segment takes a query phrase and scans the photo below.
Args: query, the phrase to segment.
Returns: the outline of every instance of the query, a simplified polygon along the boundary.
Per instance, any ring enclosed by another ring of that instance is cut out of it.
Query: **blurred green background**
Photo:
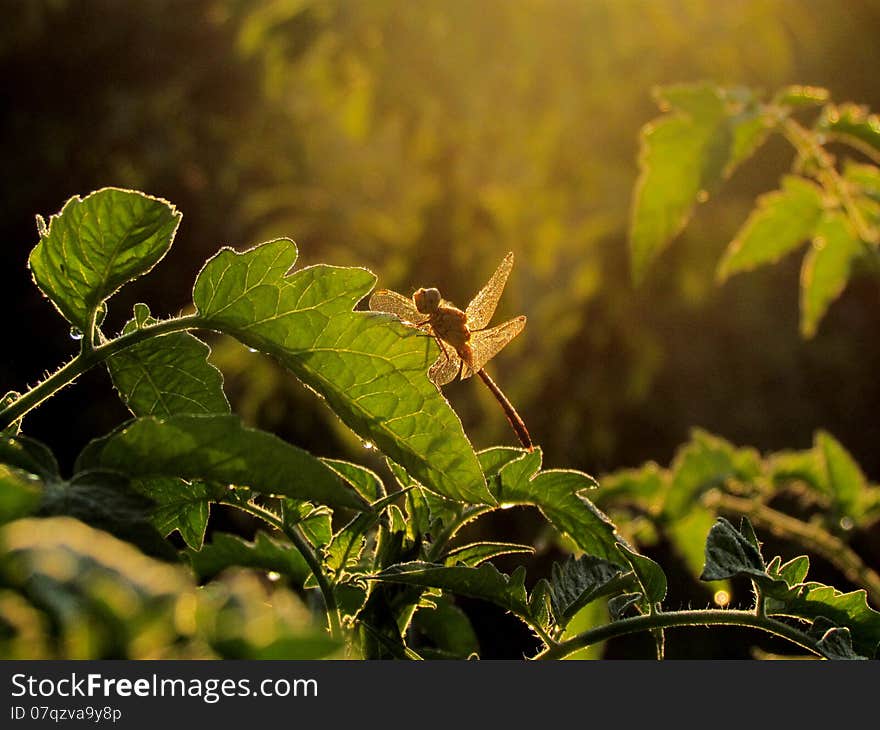
[[[0,42],[0,148],[3,152],[1,232],[7,341],[0,367],[3,389],[23,389],[73,353],[66,326],[30,282],[25,259],[37,240],[34,215],[56,213],[69,196],[109,185],[137,188],[173,201],[185,214],[173,250],[150,275],[123,290],[113,301],[105,329],[118,332],[136,301],[147,301],[156,315],[173,314],[186,305],[197,270],[222,244],[242,248],[282,234],[298,241],[302,263],[368,266],[385,286],[405,293],[432,284],[463,306],[510,249],[517,259],[496,319],[526,313],[528,328],[494,361],[490,371],[521,412],[549,467],[577,468],[596,474],[654,459],[666,464],[695,425],[758,449],[808,448],[816,428],[827,428],[847,446],[874,481],[880,478],[876,405],[880,396],[880,314],[876,281],[855,281],[831,309],[816,338],[806,343],[798,337],[798,256],[716,288],[714,266],[759,193],[772,189],[791,161],[791,151],[778,139],[742,167],[717,198],[708,202],[638,290],[630,284],[626,237],[640,126],[659,114],[650,96],[653,85],[705,79],[766,89],[797,83],[827,86],[835,99],[880,106],[876,70],[880,65],[880,1],[744,0],[725,4],[710,0],[147,0],[34,0],[4,3]],[[374,460],[317,399],[270,362],[226,341],[215,341],[214,362],[223,369],[233,409],[255,424],[322,455]],[[127,418],[104,373],[94,372],[28,417],[25,432],[49,443],[67,466],[84,444]],[[501,412],[478,382],[468,380],[445,389],[477,448],[515,441]]]

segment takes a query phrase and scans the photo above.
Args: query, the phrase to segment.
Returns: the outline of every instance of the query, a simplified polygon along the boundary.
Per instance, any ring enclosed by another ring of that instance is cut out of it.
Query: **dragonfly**
[[[488,329],[488,325],[492,318],[513,266],[514,256],[512,252],[507,254],[489,280],[463,311],[444,299],[437,288],[420,288],[409,298],[391,290],[381,289],[374,292],[369,301],[371,311],[393,314],[404,323],[433,336],[442,351],[427,373],[429,377],[438,387],[446,385],[459,375],[463,381],[476,374],[487,386],[501,406],[511,426],[524,447],[532,449],[531,438],[522,419],[499,387],[485,371],[484,365],[525,329],[526,317],[520,316]]]

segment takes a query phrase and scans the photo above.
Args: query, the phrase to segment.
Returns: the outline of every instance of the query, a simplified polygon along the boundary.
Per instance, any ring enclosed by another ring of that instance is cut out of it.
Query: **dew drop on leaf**
[[[368,441],[363,441],[362,444],[363,448],[367,450],[373,450],[377,447],[372,442]]]
[[[256,353],[259,351],[255,348],[247,347],[249,348],[247,348],[250,353]]]
[[[281,579],[281,574],[275,571],[269,571],[266,575],[267,579],[272,582],[276,582]]]
[[[76,341],[82,340],[83,336],[83,332],[75,327],[71,327],[70,332],[70,338]]]

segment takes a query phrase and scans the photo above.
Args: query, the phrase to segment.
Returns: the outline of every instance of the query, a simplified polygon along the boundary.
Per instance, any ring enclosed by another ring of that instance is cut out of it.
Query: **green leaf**
[[[616,593],[632,585],[634,581],[631,573],[616,565],[596,557],[584,555],[577,558],[571,556],[563,563],[553,563],[551,570],[551,604],[554,615],[558,624],[564,626],[585,606],[598,598]]]
[[[840,592],[833,587],[814,582],[800,584],[784,601],[768,599],[766,609],[768,613],[812,620],[822,617],[829,619],[839,627],[848,627],[851,633],[853,646],[859,654],[873,658],[880,644],[880,613],[872,609],[867,602],[866,590],[858,590],[847,593]]]
[[[76,196],[67,201],[60,213],[52,216],[47,231],[41,234],[40,241],[30,255],[29,264],[36,283],[69,322],[83,332],[88,332],[92,318],[102,303],[127,282],[149,271],[165,254],[170,247],[181,216],[169,202],[137,192],[106,187],[83,198]]]
[[[660,603],[666,596],[667,590],[667,580],[664,572],[660,566],[654,561],[629,549],[621,543],[617,547],[631,567],[642,589],[643,595],[650,604]]]
[[[862,471],[851,455],[846,450],[829,432],[819,431],[814,436],[814,447],[824,467],[829,491],[838,512],[858,520],[862,516],[861,503],[864,492],[867,488],[867,481]]]
[[[602,504],[619,499],[635,499],[644,504],[649,503],[665,492],[668,473],[655,463],[651,462],[638,468],[632,469],[624,469],[602,476],[600,480],[600,490],[596,496],[596,500]]]
[[[211,502],[218,501],[224,490],[218,490],[201,481],[188,482],[182,479],[167,477],[136,481],[132,484],[135,489],[155,502],[155,506],[152,512],[152,523],[163,536],[167,536],[176,529],[187,544],[194,549],[198,549],[202,546],[207,526]]]
[[[812,243],[803,260],[800,282],[801,292],[801,333],[806,338],[814,337],[818,325],[831,303],[841,295],[847,284],[855,261],[862,254],[863,244],[854,232],[848,219],[844,213],[836,211],[826,213],[818,225]]]
[[[367,510],[369,505],[346,483],[342,482],[334,471],[303,450],[286,443],[272,434],[244,427],[236,415],[179,415],[163,419],[144,417],[125,425],[107,437],[94,441],[80,454],[76,469],[98,468],[114,470],[134,478],[177,477],[189,480],[201,480],[249,487],[261,493],[287,496],[337,507]]]
[[[836,136],[857,148],[876,158],[877,154],[880,150],[880,118],[875,114],[871,114],[868,107],[851,103],[836,105],[829,105],[824,109],[821,117],[817,124],[817,129]]]
[[[400,583],[427,588],[438,588],[456,594],[489,601],[519,616],[528,616],[528,601],[524,585],[525,569],[520,567],[510,576],[502,573],[489,562],[478,567],[456,566],[445,566],[429,563],[415,561],[390,566],[371,579],[385,582]]]
[[[855,188],[854,192],[857,197],[864,197],[876,202],[880,201],[880,168],[873,164],[857,163],[851,160],[847,160],[844,165],[843,177],[850,186]]]
[[[221,372],[207,361],[210,350],[208,345],[187,332],[177,332],[148,339],[116,354],[106,362],[114,384],[125,403],[135,416],[155,415],[162,417],[180,414],[213,413],[228,413],[230,409],[223,388],[223,380]],[[124,326],[122,334],[128,334],[139,328],[156,322],[144,305],[136,305],[135,317]]]
[[[676,519],[688,513],[698,502],[699,495],[708,490],[723,485],[728,479],[735,478],[747,481],[755,477],[760,471],[760,458],[752,449],[737,450],[729,442],[695,428],[688,444],[679,450],[671,468],[672,474],[671,485],[664,504],[664,514],[671,519]]]
[[[38,512],[40,516],[60,516],[75,517],[83,522],[138,546],[147,554],[168,559],[176,559],[176,552],[151,523],[154,506],[154,501],[135,491],[128,479],[117,473],[99,470],[85,470],[77,473],[69,482],[52,480],[45,483],[42,501]]]
[[[253,542],[249,542],[238,536],[224,533],[217,533],[199,550],[189,550],[188,555],[191,563],[200,580],[208,580],[232,565],[276,572],[289,577],[300,586],[312,573],[301,554],[289,543],[279,541],[269,536],[265,532],[257,531]]]
[[[809,570],[809,557],[805,555],[801,555],[791,560],[780,566],[776,574],[784,580],[791,587],[798,585],[804,581]]]
[[[194,286],[194,301],[200,314],[210,326],[226,332],[251,347],[273,355],[320,396],[348,426],[402,466],[425,487],[449,498],[479,503],[492,503],[475,455],[458,418],[434,384],[427,377],[427,369],[439,351],[434,341],[388,315],[351,311],[375,284],[375,275],[363,269],[314,266],[286,275],[298,258],[294,242],[284,239],[263,244],[241,254],[225,248],[206,263]]]
[[[386,491],[381,478],[373,471],[365,467],[345,461],[335,459],[321,458],[321,461],[332,469],[361,495],[367,501],[372,503],[385,497]]]
[[[475,567],[495,557],[511,554],[532,554],[536,551],[532,546],[513,543],[497,542],[479,542],[465,545],[449,551],[446,557],[446,565],[464,564],[468,566]]]
[[[770,120],[756,104],[750,93],[740,89],[727,90],[708,84],[695,84],[661,88],[655,94],[662,109],[671,112],[642,128],[639,161],[640,175],[635,188],[630,234],[630,248],[633,277],[637,283],[641,281],[650,263],[685,226],[699,200],[704,200],[735,167],[752,153],[766,138]]]
[[[719,517],[709,533],[706,543],[706,562],[700,579],[705,581],[724,580],[743,574],[755,578],[763,578],[767,576],[763,559],[760,553],[750,540],[742,534],[725,518]]]
[[[587,474],[572,470],[540,470],[541,454],[539,448],[518,459],[511,461],[501,468],[497,482],[493,479],[489,484],[499,504],[504,506],[519,505],[529,505],[537,507],[553,526],[562,533],[569,536],[585,553],[622,565],[626,564],[616,547],[620,539],[612,522],[587,499],[581,493],[596,486],[596,481]]]
[[[756,207],[729,246],[719,266],[718,275],[722,281],[736,273],[751,270],[761,265],[775,262],[801,245],[814,235],[823,211],[822,189],[814,183],[804,178],[788,175],[783,180],[782,189],[760,196]]]

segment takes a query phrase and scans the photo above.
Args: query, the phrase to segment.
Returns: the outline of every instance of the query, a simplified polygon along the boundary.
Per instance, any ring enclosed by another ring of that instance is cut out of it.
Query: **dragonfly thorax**
[[[436,312],[439,308],[442,300],[439,290],[435,288],[419,288],[413,295],[413,301],[417,309],[420,313],[430,315]]]

